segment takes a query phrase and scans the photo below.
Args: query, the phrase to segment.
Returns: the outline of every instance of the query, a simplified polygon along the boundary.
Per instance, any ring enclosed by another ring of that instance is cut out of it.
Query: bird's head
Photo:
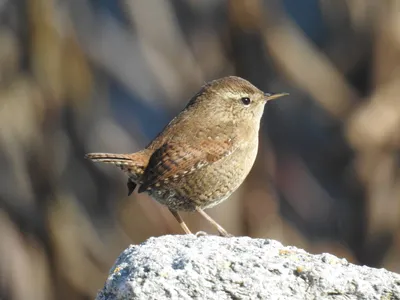
[[[238,123],[245,122],[255,123],[259,124],[266,102],[289,94],[281,93],[273,94],[263,92],[248,81],[242,78],[234,76],[228,76],[206,83],[196,95],[189,102],[188,107],[192,107],[203,112],[209,118],[213,116],[222,122],[231,121]]]

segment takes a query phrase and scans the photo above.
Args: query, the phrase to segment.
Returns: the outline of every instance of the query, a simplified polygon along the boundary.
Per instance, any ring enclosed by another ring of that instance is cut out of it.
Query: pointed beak
[[[275,99],[285,96],[289,95],[289,93],[278,93],[274,94],[268,93],[264,93],[266,101],[274,100]]]

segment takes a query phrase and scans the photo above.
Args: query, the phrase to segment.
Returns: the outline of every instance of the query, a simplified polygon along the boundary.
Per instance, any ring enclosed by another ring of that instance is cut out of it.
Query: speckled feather
[[[113,164],[119,168],[123,171],[128,174],[129,178],[127,185],[128,189],[128,195],[130,195],[134,190],[139,182],[144,172],[149,160],[149,154],[146,153],[146,151],[140,151],[140,152],[129,154],[123,154],[101,153],[90,153],[85,155],[85,158],[90,159],[93,161],[106,163]]]
[[[159,188],[171,181],[175,182],[179,181],[182,176],[187,176],[198,170],[211,164],[230,154],[234,149],[234,145],[231,138],[223,141],[213,140],[205,140],[193,145],[181,142],[170,142],[165,144],[155,151],[151,157],[149,162],[141,179],[142,183],[138,191],[140,193],[155,188]]]

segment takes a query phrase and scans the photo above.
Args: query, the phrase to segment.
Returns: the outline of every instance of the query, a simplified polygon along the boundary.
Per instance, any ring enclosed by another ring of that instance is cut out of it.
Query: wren
[[[157,201],[167,207],[187,234],[192,233],[179,214],[180,211],[196,211],[213,225],[222,236],[230,236],[226,230],[204,212],[204,209],[213,207],[228,198],[243,182],[254,164],[258,149],[260,121],[267,101],[287,95],[287,93],[272,94],[263,92],[246,80],[235,76],[229,76],[206,83],[191,99],[184,109],[179,113],[145,149],[131,154],[89,153],[85,157],[94,161],[113,164],[118,167],[128,175],[128,196],[139,186],[138,193],[146,192]]]

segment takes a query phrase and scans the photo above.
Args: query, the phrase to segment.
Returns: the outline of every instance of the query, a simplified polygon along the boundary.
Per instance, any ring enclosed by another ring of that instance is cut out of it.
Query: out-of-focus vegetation
[[[205,81],[232,74],[246,78],[265,91],[289,92],[290,96],[269,104],[265,111],[259,154],[255,167],[242,187],[226,202],[209,211],[227,230],[236,235],[277,239],[315,253],[328,252],[345,257],[350,261],[400,272],[400,21],[400,7],[397,1],[313,0],[258,1],[186,0],[162,1],[134,0],[29,0],[1,0],[0,8],[0,299],[92,299],[103,284],[109,269],[120,251],[132,243],[139,243],[151,236],[182,232],[169,211],[143,194],[127,197],[126,178],[115,167],[95,165],[82,157],[87,151],[134,152],[145,146],[186,103]],[[194,214],[183,214],[192,229],[212,232],[212,227]]]

